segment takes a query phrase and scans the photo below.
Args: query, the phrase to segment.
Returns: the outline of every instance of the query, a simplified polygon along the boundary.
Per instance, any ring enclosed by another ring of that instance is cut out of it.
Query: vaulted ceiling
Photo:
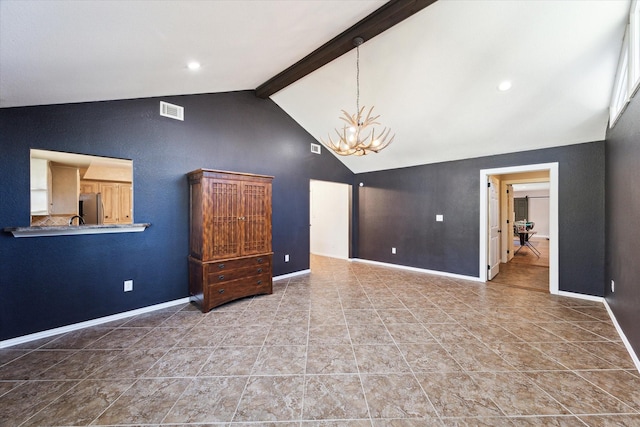
[[[360,49],[360,105],[374,106],[382,124],[391,127],[396,141],[382,152],[361,157],[338,157],[355,173],[600,140],[604,138],[614,77],[631,0],[556,1],[532,0],[440,0],[364,43]],[[383,6],[386,1],[270,1],[74,1],[0,0],[0,107],[8,107],[245,90],[252,90]],[[351,51],[277,92],[270,97],[317,140],[325,137],[342,123],[338,119],[342,108],[354,113],[356,101],[355,50]],[[503,80],[512,81],[512,89],[503,93],[496,88]],[[200,61],[201,69],[189,70],[187,62]]]

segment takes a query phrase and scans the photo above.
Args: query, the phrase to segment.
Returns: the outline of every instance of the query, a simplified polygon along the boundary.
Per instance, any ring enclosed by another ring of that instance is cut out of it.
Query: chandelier
[[[321,139],[324,144],[340,155],[346,156],[351,155],[362,156],[372,152],[377,153],[388,146],[394,140],[395,134],[388,140],[391,130],[384,127],[381,133],[376,132],[375,125],[381,125],[378,121],[379,115],[373,116],[372,114],[374,106],[370,108],[365,117],[364,112],[366,107],[360,107],[359,100],[359,76],[360,72],[359,61],[359,47],[364,41],[361,37],[357,37],[352,41],[356,47],[357,60],[356,63],[356,114],[350,114],[342,110],[343,115],[338,118],[346,123],[341,130],[335,129],[338,138],[335,142],[329,133],[328,138],[328,143]]]

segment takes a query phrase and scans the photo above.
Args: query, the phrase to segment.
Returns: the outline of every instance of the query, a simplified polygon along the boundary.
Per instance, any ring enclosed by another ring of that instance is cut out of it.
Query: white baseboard
[[[468,276],[445,272],[425,269],[395,264],[381,262],[357,258],[353,258],[352,261],[360,262],[365,263],[387,267],[395,268],[410,271],[424,273],[441,276],[459,279],[472,281],[479,282],[481,281],[479,277]]]
[[[560,291],[559,290],[558,295],[568,297],[579,299],[587,300],[597,302],[603,302],[605,301],[603,297],[591,296],[591,295],[576,293],[564,291]]]
[[[604,298],[604,304],[607,311],[617,331],[627,350],[631,357],[638,372],[640,372],[640,360],[636,354],[633,348],[627,338],[622,329],[618,323],[616,318],[607,301]]]
[[[189,303],[189,297],[179,299],[138,309],[86,321],[65,326],[5,340],[0,342],[0,349],[61,334],[118,320],[146,313],[181,304]]]
[[[535,241],[537,239],[544,239],[549,240],[549,235],[541,234],[537,234],[529,238]]]
[[[277,281],[294,277],[302,275],[308,274],[312,271],[309,269],[305,269],[307,270],[302,270],[291,273],[286,274],[273,277],[273,281]]]
[[[114,321],[154,311],[181,304],[189,303],[189,297],[185,297],[180,299],[129,311],[86,321],[35,333],[6,340],[0,342],[0,349],[9,347],[73,331]],[[273,278],[274,281],[281,280],[310,273],[309,269],[300,271],[279,276]]]

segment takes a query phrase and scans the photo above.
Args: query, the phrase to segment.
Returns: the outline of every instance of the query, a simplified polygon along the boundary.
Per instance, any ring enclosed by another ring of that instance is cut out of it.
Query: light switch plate
[[[441,214],[437,214],[436,217],[436,221],[439,222],[443,222],[443,215]]]
[[[128,280],[124,281],[124,292],[128,292],[133,290],[133,280]]]

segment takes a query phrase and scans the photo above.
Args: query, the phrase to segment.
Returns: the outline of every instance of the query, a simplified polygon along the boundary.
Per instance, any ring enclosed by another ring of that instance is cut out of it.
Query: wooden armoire
[[[249,296],[272,293],[272,213],[271,198],[273,177],[259,175],[202,169],[188,173],[190,192],[190,233],[189,284],[190,300],[204,312],[227,302]]]

